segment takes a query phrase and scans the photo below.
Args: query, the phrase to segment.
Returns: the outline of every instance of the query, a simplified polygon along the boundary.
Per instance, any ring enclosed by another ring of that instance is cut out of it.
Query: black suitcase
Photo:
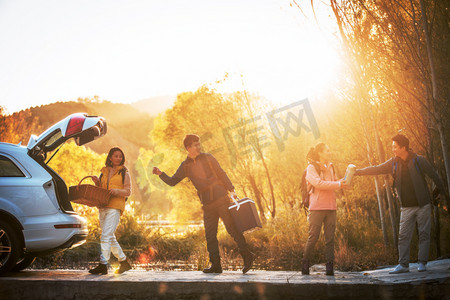
[[[258,228],[263,228],[257,211],[256,206],[254,201],[248,198],[244,198],[242,199],[238,199],[237,202],[239,206],[234,202],[230,204],[228,208],[231,214],[237,229],[239,231],[242,233],[252,231]]]

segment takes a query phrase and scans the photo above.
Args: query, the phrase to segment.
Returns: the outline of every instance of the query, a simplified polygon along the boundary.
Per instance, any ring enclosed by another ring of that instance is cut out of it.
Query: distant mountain
[[[0,108],[0,141],[17,143],[22,140],[22,144],[26,146],[31,134],[39,135],[52,125],[73,113],[84,112],[90,115],[95,115],[105,117],[107,124],[107,134],[103,137],[87,144],[85,146],[100,154],[107,153],[111,147],[118,146],[122,148],[126,156],[126,163],[131,173],[134,199],[141,204],[143,210],[152,211],[152,203],[142,190],[140,190],[135,179],[137,175],[134,165],[139,155],[139,148],[154,149],[149,135],[152,129],[155,116],[172,105],[176,97],[160,97],[141,100],[133,105],[129,104],[115,103],[93,99],[81,99],[77,101],[59,102],[33,107],[8,115],[3,115]],[[2,133],[2,122],[9,125],[15,135],[7,135]],[[170,202],[164,195],[157,195],[166,203]]]
[[[131,104],[133,107],[141,111],[146,112],[150,115],[153,116],[157,116],[158,114],[163,112],[169,108],[173,105],[175,101],[177,96],[173,95],[174,96],[169,96],[153,97],[145,99],[140,100]]]

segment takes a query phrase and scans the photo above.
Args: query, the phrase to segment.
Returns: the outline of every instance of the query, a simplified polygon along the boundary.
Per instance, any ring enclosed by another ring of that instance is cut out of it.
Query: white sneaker
[[[396,266],[394,270],[390,271],[389,274],[396,274],[405,273],[409,272],[409,267],[406,267],[406,268],[399,264],[399,265]]]
[[[423,263],[419,262],[418,267],[418,272],[422,272],[427,271],[426,265]]]

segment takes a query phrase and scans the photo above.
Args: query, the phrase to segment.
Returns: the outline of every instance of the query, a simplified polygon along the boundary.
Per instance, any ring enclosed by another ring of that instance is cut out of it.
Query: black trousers
[[[237,230],[231,215],[228,208],[229,201],[217,200],[216,201],[208,205],[203,206],[203,213],[205,233],[207,245],[207,249],[209,253],[210,261],[213,263],[220,263],[220,257],[217,236],[219,217],[223,222],[227,231],[233,238],[237,244],[240,252],[247,251],[247,244],[245,238],[242,233]]]

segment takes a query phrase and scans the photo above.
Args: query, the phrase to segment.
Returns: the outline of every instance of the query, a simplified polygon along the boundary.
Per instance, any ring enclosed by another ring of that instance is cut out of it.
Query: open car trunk
[[[60,146],[69,139],[74,139],[76,144],[79,146],[86,144],[96,139],[105,135],[107,131],[107,124],[104,118],[96,116],[89,116],[84,113],[77,113],[69,116],[54,125],[48,129],[38,137],[32,135],[27,145],[28,153],[35,160],[52,176],[55,187],[55,191],[59,205],[64,212],[73,213],[73,208],[69,200],[67,186],[65,182],[53,169],[48,166],[47,154]]]
[[[46,164],[44,163],[40,163],[43,168],[52,176],[54,185],[55,187],[55,191],[58,203],[63,212],[70,213],[75,213],[72,206],[70,200],[69,202],[68,190],[67,186],[64,180],[51,168]]]

